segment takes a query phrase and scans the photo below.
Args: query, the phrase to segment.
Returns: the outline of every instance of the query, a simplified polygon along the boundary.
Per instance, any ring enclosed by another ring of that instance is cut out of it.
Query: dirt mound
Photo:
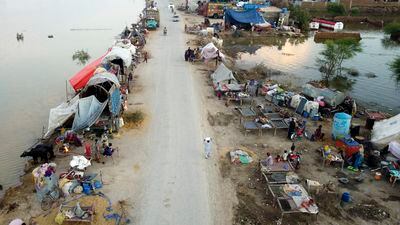
[[[349,209],[349,214],[357,216],[365,220],[368,220],[381,221],[385,219],[390,218],[390,214],[389,214],[387,209],[383,206],[378,204],[376,201],[372,200],[368,201],[367,201],[360,204],[356,204],[356,205]]]
[[[219,112],[213,115],[208,112],[207,120],[211,126],[227,126],[233,121],[234,117],[234,115],[230,114],[226,114],[222,112]]]

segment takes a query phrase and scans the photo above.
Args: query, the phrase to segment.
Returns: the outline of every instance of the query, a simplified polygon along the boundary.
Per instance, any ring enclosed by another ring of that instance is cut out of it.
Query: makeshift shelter
[[[119,88],[120,86],[120,84],[117,78],[114,74],[107,72],[103,72],[101,73],[96,74],[88,81],[87,86],[89,86],[94,85],[106,82],[108,81],[114,84]]]
[[[94,72],[97,68],[102,62],[104,58],[108,53],[108,52],[94,61],[87,65],[72,77],[69,81],[74,90],[77,91],[83,88],[87,83],[92,76],[93,76]]]
[[[237,11],[230,9],[226,9],[225,12],[225,24],[232,25],[234,25],[240,28],[251,28],[252,25],[261,24],[267,23],[266,22],[262,15],[255,9],[248,10],[244,11]]]
[[[208,44],[202,48],[201,53],[201,55],[205,60],[214,59],[218,56],[218,53],[219,49],[212,43],[210,43]],[[219,56],[223,59],[224,59],[224,55],[220,52],[219,51]]]
[[[93,125],[100,116],[106,106],[108,101],[101,102],[93,95],[91,95],[91,96],[80,99],[79,98],[77,109],[73,123],[72,128],[73,131],[78,131],[89,127]]]
[[[400,114],[397,115],[388,119],[383,120],[375,122],[373,127],[371,141],[375,144],[385,146],[390,142],[393,141],[399,141],[400,139]]]
[[[63,125],[76,111],[79,98],[79,95],[76,95],[74,98],[69,101],[65,102],[54,108],[50,109],[48,126],[46,134],[43,136],[46,138],[50,136],[53,133],[55,129]]]
[[[132,59],[132,55],[130,50],[119,46],[114,46],[105,56],[102,61],[104,63],[115,63],[112,61],[117,60],[122,60],[123,64],[123,66],[129,67],[131,65]]]
[[[303,86],[302,93],[307,96],[314,98],[316,98],[320,96],[324,96],[324,101],[331,106],[335,107],[343,102],[345,98],[345,94],[339,91],[326,88],[317,88],[310,84],[307,84]]]
[[[222,87],[222,91],[239,91],[241,90],[241,86],[237,81],[233,74],[233,72],[226,67],[222,62],[219,66],[211,76],[213,83],[214,88],[216,88],[219,82]]]

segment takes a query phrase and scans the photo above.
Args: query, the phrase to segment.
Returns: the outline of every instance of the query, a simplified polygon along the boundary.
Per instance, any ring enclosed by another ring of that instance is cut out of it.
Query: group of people
[[[294,162],[294,165],[292,165],[296,168],[298,168],[299,164],[299,157],[300,157],[298,152],[296,152],[296,147],[294,143],[293,142],[289,150],[284,150],[283,154],[281,155],[278,154],[275,158],[275,160],[269,152],[267,153],[266,164],[268,166],[272,166],[275,162],[288,161]]]
[[[189,46],[187,50],[186,50],[184,55],[185,61],[194,62],[196,58],[196,54],[197,56],[200,52],[199,48],[193,49],[192,50]]]
[[[288,133],[287,138],[291,140],[293,139],[293,135],[295,134],[295,136],[299,137],[303,135],[305,133],[306,125],[306,121],[298,121],[294,118],[291,118],[290,123],[289,121]],[[318,127],[311,136],[312,137],[306,137],[308,138],[312,141],[322,141],[324,137],[325,134],[322,131],[322,125],[319,125]]]
[[[113,154],[115,150],[112,145],[112,143],[109,143],[107,137],[103,135],[102,140],[100,141],[97,139],[94,140],[93,146],[89,143],[91,142],[86,142],[84,148],[84,153],[86,158],[91,159],[92,157],[92,148],[95,150],[94,155],[94,159],[98,162],[100,162],[101,156],[106,157],[111,157]]]

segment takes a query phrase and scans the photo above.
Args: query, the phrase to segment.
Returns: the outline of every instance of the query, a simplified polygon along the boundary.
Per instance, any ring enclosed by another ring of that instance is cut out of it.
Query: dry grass
[[[123,116],[124,121],[125,125],[124,126],[129,129],[136,128],[140,127],[142,124],[145,118],[145,114],[141,111],[139,110],[137,110],[133,112],[126,112]]]

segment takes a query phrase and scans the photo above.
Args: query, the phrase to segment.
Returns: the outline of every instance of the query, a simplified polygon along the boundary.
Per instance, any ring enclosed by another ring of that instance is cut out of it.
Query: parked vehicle
[[[209,2],[207,6],[207,11],[206,16],[208,17],[218,19],[216,18],[221,18],[224,16],[224,12],[226,8],[231,4],[229,3],[213,3]]]
[[[144,12],[144,16],[146,19],[146,28],[155,29],[159,27],[160,25],[160,15],[158,10],[156,9],[145,9]],[[155,24],[155,26],[157,27],[153,28]],[[150,27],[147,26],[149,25]]]

